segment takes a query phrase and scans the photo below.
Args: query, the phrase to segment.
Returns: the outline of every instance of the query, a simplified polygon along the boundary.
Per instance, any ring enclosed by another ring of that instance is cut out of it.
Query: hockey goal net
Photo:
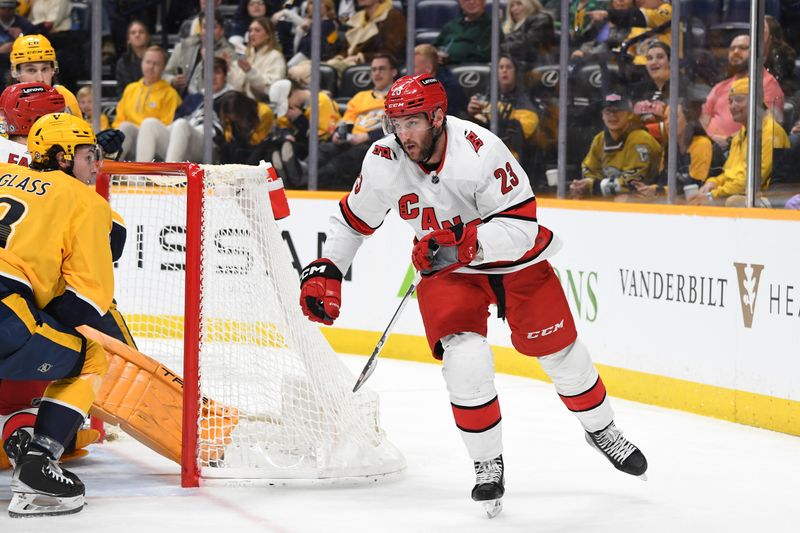
[[[319,331],[302,316],[299,307],[299,281],[271,208],[270,193],[281,183],[269,165],[258,167],[237,165],[211,166],[177,163],[126,163],[106,162],[97,181],[100,193],[107,187],[112,208],[126,220],[127,240],[125,252],[116,266],[115,299],[140,350],[184,376],[182,485],[196,486],[200,478],[255,479],[308,479],[381,476],[404,469],[405,459],[387,439],[380,426],[377,394],[350,392],[355,380]],[[222,416],[207,415],[212,410],[200,408],[200,402],[210,401],[223,410]],[[228,427],[214,428],[220,422]]]

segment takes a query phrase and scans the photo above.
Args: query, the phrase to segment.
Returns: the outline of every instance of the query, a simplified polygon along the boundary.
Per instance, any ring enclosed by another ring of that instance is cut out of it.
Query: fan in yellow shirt
[[[111,127],[121,129],[125,136],[121,158],[135,160],[135,150],[139,127],[145,118],[155,118],[167,125],[172,123],[176,109],[181,104],[181,98],[175,89],[166,81],[161,78],[166,66],[167,55],[163,48],[156,46],[151,46],[145,52],[142,58],[142,78],[126,86],[116,109],[116,117]]]

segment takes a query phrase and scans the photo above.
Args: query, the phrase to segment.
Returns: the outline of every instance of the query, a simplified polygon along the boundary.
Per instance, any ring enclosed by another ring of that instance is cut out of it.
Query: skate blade
[[[15,492],[9,505],[8,510],[9,516],[13,518],[23,518],[45,516],[53,516],[73,514],[81,511],[85,505],[84,496],[66,497],[61,498],[34,493],[21,493]]]
[[[490,519],[496,517],[502,510],[502,499],[497,499],[493,500],[488,500],[480,502],[484,509]]]

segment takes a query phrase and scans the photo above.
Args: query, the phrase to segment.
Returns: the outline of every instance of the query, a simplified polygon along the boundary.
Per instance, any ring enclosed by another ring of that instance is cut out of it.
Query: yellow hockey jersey
[[[635,129],[630,131],[617,141],[612,141],[605,129],[595,136],[589,151],[582,163],[582,177],[592,179],[592,190],[599,193],[599,181],[605,177],[617,181],[619,185],[627,189],[622,192],[629,192],[631,181],[653,182],[657,175],[662,157],[662,149],[659,143],[648,133],[642,129]]]
[[[53,88],[64,97],[67,109],[69,113],[75,116],[79,117],[83,116],[80,110],[79,104],[76,98],[72,92],[64,86],[60,85],[55,85]]]
[[[60,171],[42,172],[16,165],[0,163],[0,274],[8,286],[30,291],[37,306],[42,309],[50,305],[47,310],[65,325],[72,326],[88,323],[101,317],[108,309],[113,297],[114,282],[109,235],[112,229],[111,207],[103,198],[74,178]]]
[[[353,124],[352,133],[356,134],[361,133],[366,133],[377,128],[381,127],[384,115],[384,107],[385,95],[376,96],[373,90],[365,90],[359,92],[348,101],[347,108],[343,116],[345,122]]]

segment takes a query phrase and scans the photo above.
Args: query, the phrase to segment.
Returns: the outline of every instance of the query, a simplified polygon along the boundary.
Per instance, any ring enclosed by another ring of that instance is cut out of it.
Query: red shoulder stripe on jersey
[[[549,246],[553,239],[553,232],[544,226],[538,225],[538,233],[533,247],[526,252],[521,258],[513,261],[500,261],[469,267],[474,269],[483,270],[515,266],[531,262],[537,258]]]
[[[483,405],[475,406],[460,406],[455,404],[451,404],[453,411],[455,422],[458,428],[463,431],[473,433],[478,433],[486,431],[496,426],[501,420],[501,416],[498,398],[496,396],[491,400]]]
[[[484,223],[496,217],[512,218],[524,220],[537,221],[536,212],[537,209],[535,196],[533,196],[528,199],[521,202],[502,211],[490,216],[483,220]]]
[[[339,204],[344,219],[351,228],[363,235],[369,236],[373,234],[377,228],[372,228],[355,215],[349,207],[347,201],[349,197],[349,193],[344,197],[343,197]]]
[[[560,398],[569,410],[575,412],[584,412],[595,408],[602,404],[606,396],[606,390],[602,381],[599,376],[594,385],[588,390],[580,394],[572,396],[566,396],[559,394]]]

